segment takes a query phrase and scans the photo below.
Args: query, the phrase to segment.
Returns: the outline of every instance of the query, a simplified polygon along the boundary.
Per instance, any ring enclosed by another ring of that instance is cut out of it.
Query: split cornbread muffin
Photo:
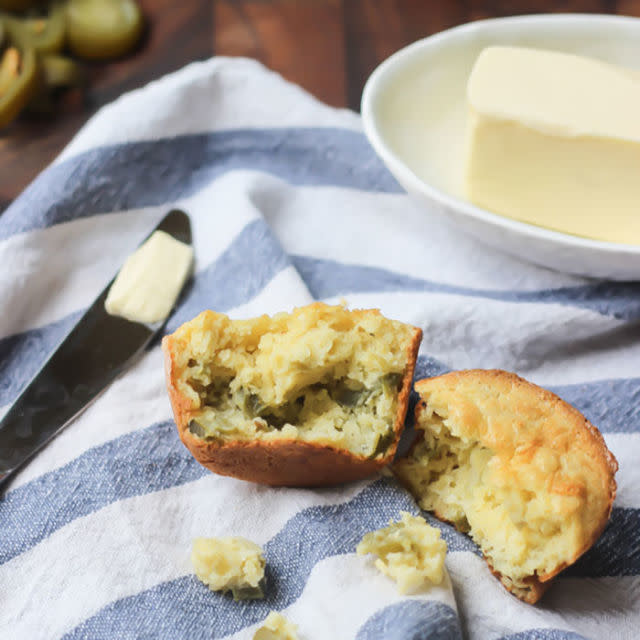
[[[376,310],[353,310],[317,303],[286,313],[245,320],[230,320],[226,315],[207,310],[163,339],[167,384],[177,428],[183,442],[199,462],[216,473],[271,485],[316,486],[335,484],[366,477],[391,462],[403,427],[414,368],[422,330],[384,317]]]
[[[538,601],[556,574],[575,561],[596,541],[608,521],[616,491],[614,475],[618,467],[601,434],[581,413],[554,394],[508,372],[496,370],[467,370],[418,381],[414,387],[422,399],[416,408],[416,428],[420,434],[409,455],[394,465],[395,474],[415,496],[421,507],[469,534],[479,546],[492,571],[512,594],[529,603]]]

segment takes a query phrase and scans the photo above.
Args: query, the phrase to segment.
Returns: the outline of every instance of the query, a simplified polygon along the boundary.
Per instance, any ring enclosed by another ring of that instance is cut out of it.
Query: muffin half
[[[508,372],[496,370],[469,370],[418,381],[415,386],[422,400],[416,408],[416,428],[420,435],[407,457],[394,464],[395,474],[415,496],[421,507],[469,534],[479,546],[492,571],[509,591],[526,602],[535,603],[542,595],[555,575],[572,563],[596,541],[608,521],[616,491],[615,475],[617,462],[606,446],[601,434],[581,413],[552,393]]]
[[[216,473],[273,485],[312,486],[336,484],[368,476],[392,461],[403,426],[421,333],[420,329],[384,317],[376,310],[350,311],[342,307],[316,303],[291,312],[245,320],[231,320],[225,315],[207,310],[163,339],[168,390],[181,440],[199,462]]]

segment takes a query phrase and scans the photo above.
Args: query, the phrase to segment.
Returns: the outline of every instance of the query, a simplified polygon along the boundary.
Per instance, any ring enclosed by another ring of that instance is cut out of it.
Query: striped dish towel
[[[207,307],[239,318],[285,310],[317,300],[380,308],[386,315],[423,328],[417,377],[468,367],[509,369],[557,392],[598,425],[620,464],[619,489],[610,524],[594,548],[560,577],[539,606],[528,606],[508,594],[495,580],[468,538],[437,522],[449,546],[447,564],[450,580],[423,594],[406,597],[353,550],[364,533],[384,525],[402,511],[419,512],[408,494],[384,478],[323,490],[274,489],[213,475],[197,464],[178,440],[165,391],[159,341],[18,475],[0,502],[0,636],[3,640],[152,638],[167,639],[249,638],[270,610],[280,610],[297,625],[302,640],[457,638],[637,638],[640,621],[640,284],[594,282],[541,269],[488,249],[415,208],[368,146],[355,113],[328,108],[251,60],[216,59],[191,66],[125,96],[98,112],[55,162],[0,217],[0,406],[6,408],[139,242],[172,206],[183,208],[191,215],[197,264],[194,286],[168,322],[167,333]],[[238,603],[210,591],[191,574],[189,552],[192,537],[242,535],[264,546],[270,586],[265,600]]]

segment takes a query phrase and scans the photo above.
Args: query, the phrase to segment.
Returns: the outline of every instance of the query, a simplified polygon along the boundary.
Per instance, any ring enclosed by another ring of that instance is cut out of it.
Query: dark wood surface
[[[256,58],[331,105],[358,109],[362,88],[367,77],[379,62],[404,45],[433,33],[472,20],[500,16],[544,12],[600,12],[640,16],[640,0],[551,0],[545,1],[495,0],[140,0],[151,27],[138,50],[124,60],[89,67],[90,87],[85,93],[71,92],[64,96],[55,117],[37,120],[22,119],[0,133],[0,212],[4,209],[40,171],[50,163],[87,119],[101,106],[121,94],[196,60],[205,59],[213,55],[248,56]]]

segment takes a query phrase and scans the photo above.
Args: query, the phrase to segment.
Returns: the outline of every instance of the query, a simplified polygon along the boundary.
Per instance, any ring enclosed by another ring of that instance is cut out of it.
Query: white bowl
[[[491,246],[544,266],[571,273],[593,277],[617,279],[640,279],[640,246],[597,241],[553,231],[500,216],[471,204],[462,194],[463,148],[466,114],[465,92],[467,79],[477,55],[486,46],[498,44],[544,48],[586,55],[631,68],[640,67],[640,18],[597,15],[567,14],[514,17],[474,22],[442,32],[417,42],[397,52],[381,64],[368,79],[363,93],[362,114],[365,132],[371,144],[398,181],[417,202],[429,212],[437,214]]]

